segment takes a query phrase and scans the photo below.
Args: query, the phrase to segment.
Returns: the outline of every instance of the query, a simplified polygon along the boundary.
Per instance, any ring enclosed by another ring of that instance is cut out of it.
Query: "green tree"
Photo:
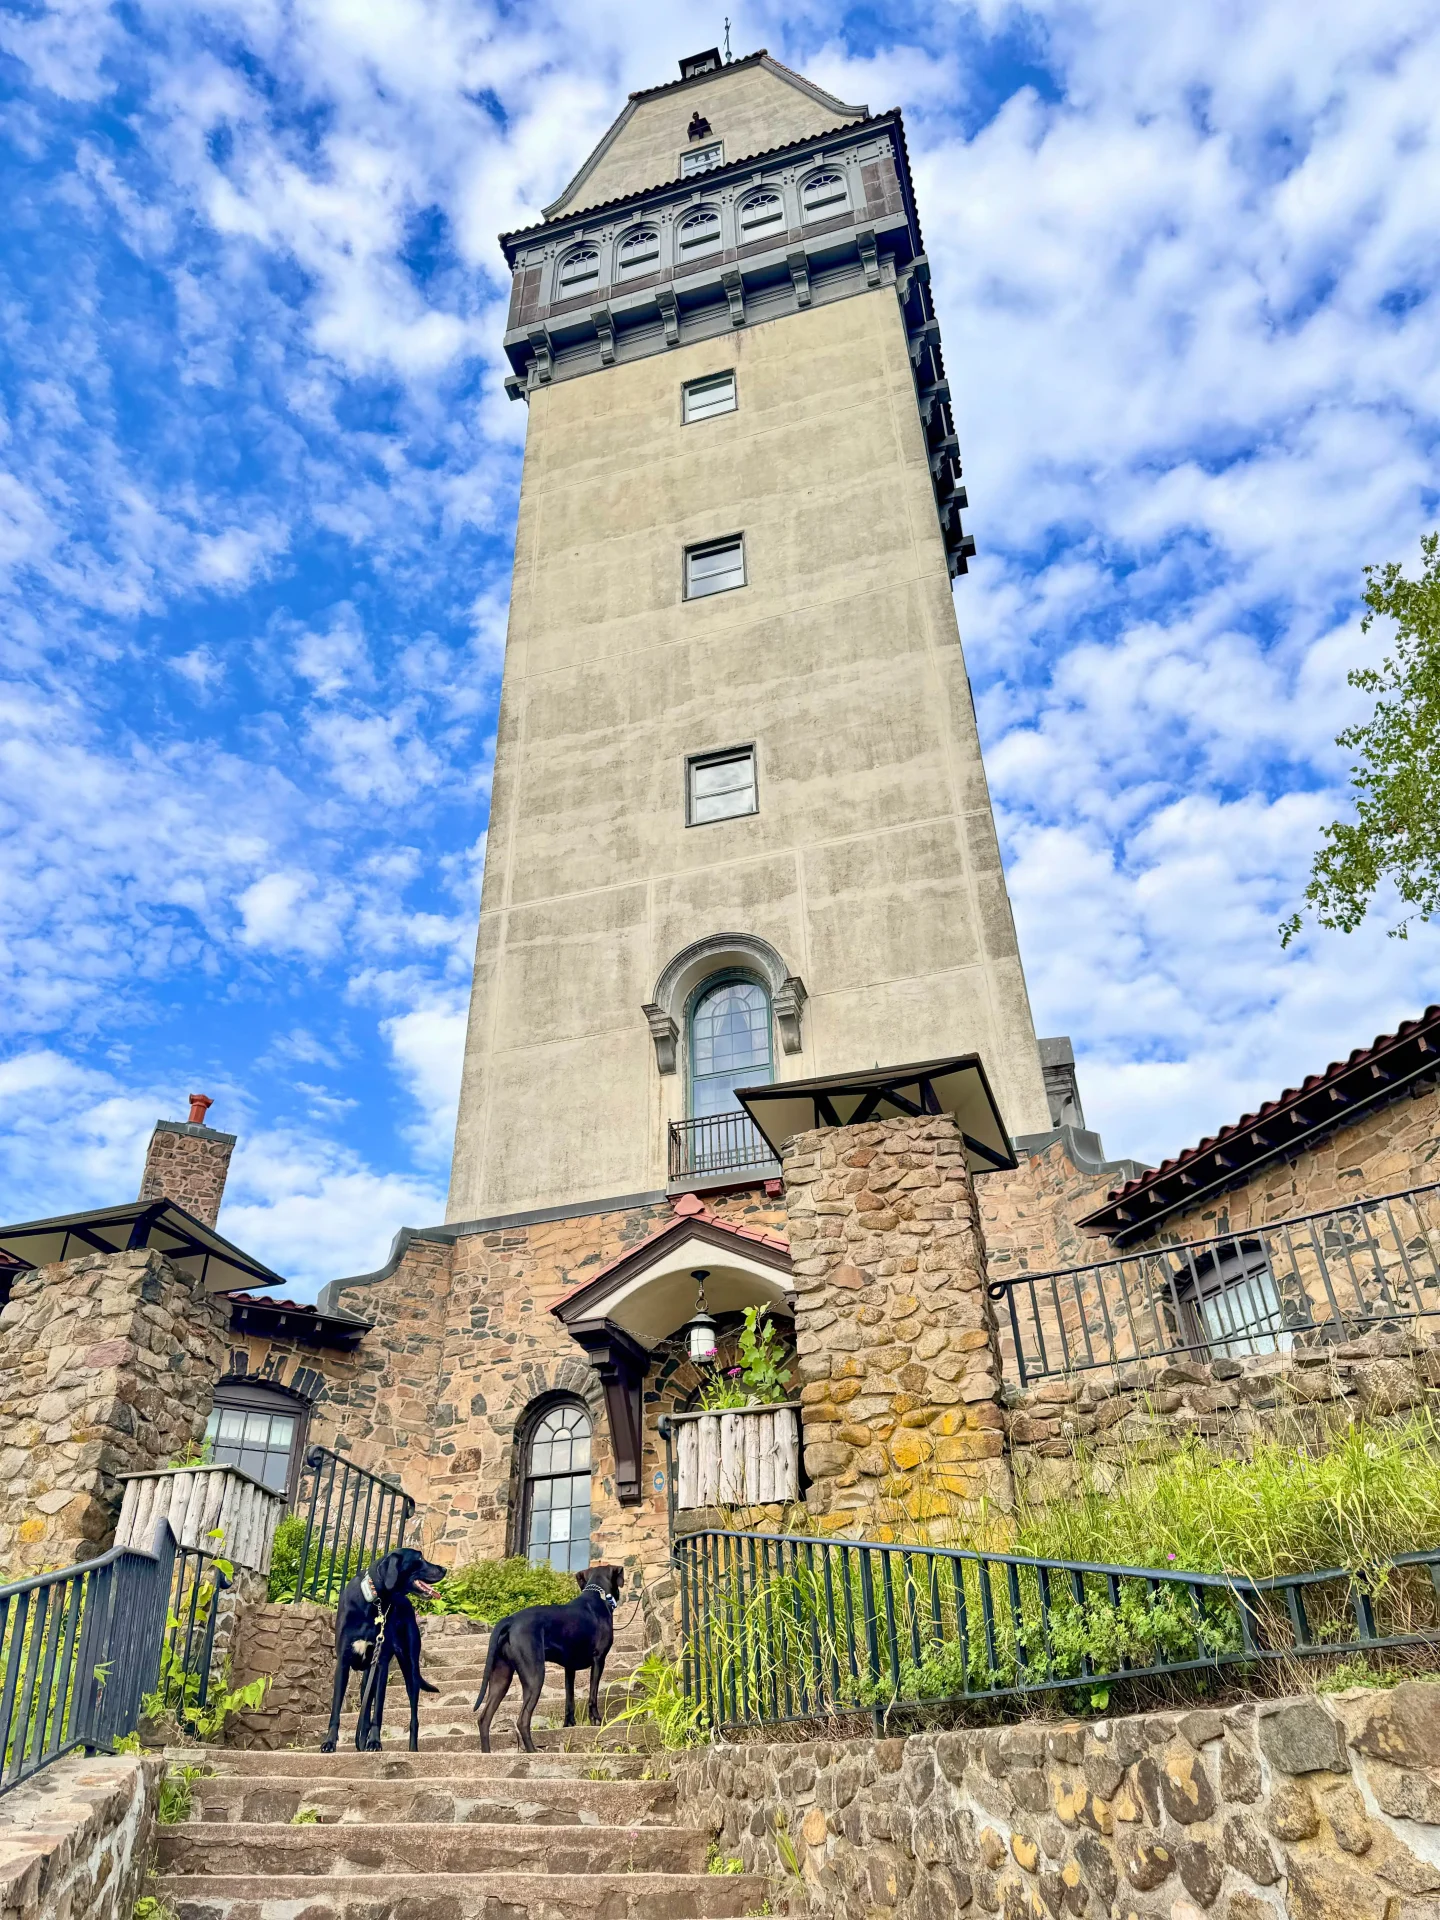
[[[1422,537],[1422,577],[1409,580],[1398,563],[1366,567],[1364,633],[1379,615],[1396,623],[1394,648],[1378,668],[1355,668],[1347,676],[1350,685],[1378,697],[1370,720],[1341,732],[1336,743],[1359,756],[1350,769],[1357,818],[1324,827],[1322,847],[1314,859],[1302,909],[1280,926],[1281,944],[1286,947],[1301,929],[1303,911],[1311,911],[1321,926],[1348,933],[1359,927],[1382,883],[1392,882],[1409,911],[1391,931],[1392,937],[1406,938],[1410,919],[1430,920],[1440,911],[1440,531]]]

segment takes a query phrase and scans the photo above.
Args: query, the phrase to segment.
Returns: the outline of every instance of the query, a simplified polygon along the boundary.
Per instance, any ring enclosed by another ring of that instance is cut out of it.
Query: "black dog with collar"
[[[522,1701],[517,1723],[522,1748],[535,1752],[530,1722],[543,1690],[547,1662],[562,1666],[565,1674],[565,1727],[575,1726],[575,1674],[586,1666],[590,1668],[589,1719],[593,1725],[599,1722],[599,1692],[605,1661],[613,1643],[613,1615],[624,1579],[623,1567],[598,1565],[577,1576],[581,1587],[580,1596],[569,1604],[532,1607],[501,1618],[492,1631],[482,1685],[475,1703],[482,1751],[489,1752],[491,1722],[516,1673],[522,1684]]]
[[[338,1604],[336,1637],[337,1661],[330,1723],[320,1751],[334,1752],[350,1674],[358,1670],[363,1676],[355,1742],[358,1751],[379,1750],[390,1660],[397,1659],[410,1702],[410,1751],[417,1751],[419,1693],[440,1691],[420,1676],[420,1629],[410,1597],[412,1592],[428,1596],[447,1570],[427,1561],[416,1548],[402,1548],[385,1556],[344,1586]]]

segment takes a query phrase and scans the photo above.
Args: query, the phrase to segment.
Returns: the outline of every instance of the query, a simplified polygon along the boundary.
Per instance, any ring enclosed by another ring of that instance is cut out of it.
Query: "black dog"
[[[410,1703],[410,1751],[417,1750],[419,1693],[440,1691],[420,1676],[420,1628],[409,1596],[414,1591],[428,1596],[447,1570],[427,1561],[417,1549],[403,1548],[389,1554],[347,1584],[341,1592],[337,1614],[337,1662],[330,1723],[320,1751],[331,1752],[336,1748],[342,1711],[352,1670],[363,1674],[355,1744],[360,1751],[379,1750],[390,1659],[398,1660]]]
[[[565,1727],[575,1725],[574,1675],[586,1666],[590,1669],[589,1717],[592,1724],[599,1721],[599,1692],[605,1661],[613,1642],[613,1615],[625,1574],[619,1566],[596,1566],[577,1576],[582,1592],[569,1604],[531,1607],[505,1617],[492,1629],[482,1686],[475,1703],[482,1751],[490,1752],[490,1724],[516,1673],[522,1684],[522,1702],[517,1723],[521,1744],[526,1751],[535,1752],[530,1723],[543,1690],[546,1662],[562,1665],[565,1673]]]

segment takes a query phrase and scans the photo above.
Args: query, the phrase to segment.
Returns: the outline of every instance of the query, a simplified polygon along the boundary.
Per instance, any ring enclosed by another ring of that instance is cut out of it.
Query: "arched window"
[[[547,1563],[559,1572],[581,1572],[590,1565],[591,1463],[592,1422],[582,1402],[567,1399],[544,1404],[529,1431],[524,1448],[522,1535],[526,1555],[533,1564]]]
[[[678,247],[682,256],[696,255],[720,245],[720,219],[718,211],[712,207],[696,208],[684,218],[678,230]]]
[[[559,268],[558,285],[560,296],[577,293],[599,282],[599,251],[591,245],[572,250],[562,261]]]
[[[625,277],[653,269],[659,261],[659,231],[652,227],[640,227],[632,230],[621,239],[617,252],[618,275]]]
[[[770,998],[764,986],[752,977],[730,973],[705,984],[693,1004],[690,1020],[690,1108],[692,1118],[736,1113],[735,1089],[769,1082],[772,1077]]]
[[[211,1462],[237,1466],[276,1492],[292,1494],[303,1452],[309,1402],[302,1394],[259,1377],[231,1376],[219,1381],[205,1435]]]
[[[752,195],[743,202],[739,210],[739,228],[742,241],[753,240],[784,226],[784,208],[779,194],[766,190]]]
[[[847,208],[849,204],[848,190],[844,176],[835,170],[827,170],[811,175],[804,183],[801,196],[804,215],[808,219],[835,214]]]

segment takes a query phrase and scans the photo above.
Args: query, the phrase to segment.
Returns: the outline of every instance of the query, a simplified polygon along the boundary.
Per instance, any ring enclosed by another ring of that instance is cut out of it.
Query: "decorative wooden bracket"
[[[604,1393],[616,1470],[616,1491],[621,1504],[634,1505],[641,1501],[641,1474],[643,1439],[643,1383],[649,1360],[645,1348],[612,1322],[604,1319],[572,1323],[567,1330],[583,1349],[600,1378]]]

